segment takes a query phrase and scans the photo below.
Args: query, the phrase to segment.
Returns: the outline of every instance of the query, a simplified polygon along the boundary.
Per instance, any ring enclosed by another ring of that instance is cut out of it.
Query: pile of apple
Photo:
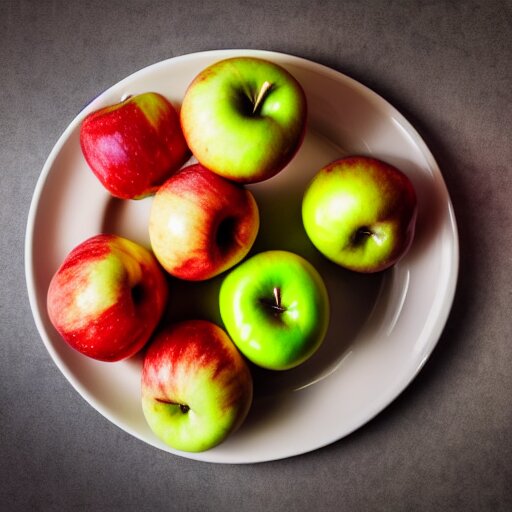
[[[203,451],[217,445],[242,424],[252,404],[253,382],[248,362],[272,370],[287,370],[302,364],[319,348],[326,334],[329,321],[329,302],[326,288],[317,270],[300,255],[274,249],[246,258],[260,229],[257,203],[245,184],[271,179],[293,159],[304,138],[307,112],[306,97],[298,81],[278,64],[248,56],[219,61],[200,72],[188,87],[179,112],[164,96],[148,91],[87,115],[81,124],[80,139],[83,156],[98,179],[113,196],[128,200],[153,195],[148,231],[152,250],[114,234],[97,234],[71,250],[51,280],[47,302],[49,318],[60,335],[72,347],[90,358],[111,362],[129,358],[145,347],[141,383],[142,407],[147,422],[156,435],[173,448],[186,451]],[[404,255],[413,239],[416,215],[416,197],[411,182],[401,171],[372,157],[343,157],[320,170],[304,192],[302,218],[307,235],[322,254],[345,268],[361,272],[376,272],[390,267]],[[186,281],[206,280],[225,272],[218,303],[223,326],[201,319],[170,323],[163,320],[170,286],[165,273]],[[197,163],[188,163],[192,154]]]

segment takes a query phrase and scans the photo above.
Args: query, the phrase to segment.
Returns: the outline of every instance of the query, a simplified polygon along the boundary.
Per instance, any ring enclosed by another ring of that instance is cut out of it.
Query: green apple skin
[[[101,234],[89,238],[75,247],[66,257],[52,278],[47,295],[47,308],[50,320],[63,339],[73,348],[84,355],[100,361],[113,362],[128,358],[139,352],[149,339],[161,319],[166,303],[168,294],[167,283],[163,272],[155,258],[147,249],[132,241],[116,235]]]
[[[226,276],[221,285],[219,300],[221,317],[230,336],[244,356],[258,366],[272,370],[286,370],[300,365],[313,355],[320,346],[326,334],[329,322],[329,302],[327,290],[319,273],[309,262],[299,255],[286,251],[275,250],[260,253],[243,262]]]
[[[141,383],[143,413],[152,431],[169,446],[177,450],[189,452],[200,452],[213,448],[222,442],[242,424],[250,409],[253,393],[252,376],[245,361],[223,329],[211,322],[203,320],[189,320],[166,326],[159,331],[149,346],[144,358]]]
[[[218,174],[235,182],[250,183],[266,180],[281,171],[297,152],[304,137],[307,113],[307,103],[302,87],[292,75],[282,67],[267,60],[250,57],[236,57],[217,62],[203,70],[190,84],[183,100],[180,114],[181,124],[185,138],[193,154],[201,164]]]
[[[362,156],[353,156],[336,160],[320,170],[310,183],[304,194],[302,205],[302,218],[305,230],[313,245],[327,258],[337,264],[350,270],[363,273],[370,273],[382,271],[396,264],[407,252],[414,238],[417,213],[417,200],[414,188],[409,178],[398,169],[378,159]]]

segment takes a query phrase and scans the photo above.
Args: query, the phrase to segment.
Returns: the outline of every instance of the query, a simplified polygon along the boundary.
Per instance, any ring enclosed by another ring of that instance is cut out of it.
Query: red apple
[[[180,126],[179,116],[173,105],[163,96],[156,93],[148,92],[128,98],[122,102],[102,108],[88,115],[82,122],[80,132],[80,142],[83,154],[91,169],[106,189],[116,197],[124,199],[140,198],[154,193],[163,182],[186,162],[190,154]]]
[[[50,320],[63,339],[72,347],[86,356],[103,361],[116,361],[133,356],[146,344],[161,318],[167,298],[167,285],[164,274],[153,255],[146,249],[132,241],[113,235],[101,234],[88,239],[77,246],[70,252],[51,280],[47,297],[47,307]]]
[[[197,163],[187,167],[175,174],[159,189],[154,198],[150,214],[149,231],[152,248],[155,255],[165,269],[172,275],[182,279],[195,281],[208,279],[223,272],[237,263],[248,253],[256,237],[259,226],[259,214],[256,202],[251,192],[243,187],[219,176]]]
[[[238,428],[246,417],[252,402],[253,384],[251,374],[244,360],[226,333],[215,324],[202,320],[191,320],[168,326],[157,334],[149,346],[144,359],[141,384],[143,413],[152,431],[167,444],[178,450],[194,452],[207,450],[217,445]]]

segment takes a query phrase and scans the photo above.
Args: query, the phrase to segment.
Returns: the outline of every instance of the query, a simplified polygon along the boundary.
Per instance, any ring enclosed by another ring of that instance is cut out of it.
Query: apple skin
[[[214,172],[231,180],[242,183],[253,183],[268,179],[283,169],[293,157],[302,143],[306,127],[307,109],[306,97],[300,84],[288,71],[276,64],[263,59],[248,57],[236,57],[216,62],[199,73],[189,86],[184,97],[180,114],[182,129],[190,149],[199,162]],[[261,101],[256,100],[262,91]],[[270,86],[264,93],[267,82]]]
[[[312,265],[300,255],[286,251],[274,250],[260,253],[243,262],[225,277],[220,288],[219,301],[222,320],[231,338],[245,357],[258,366],[272,370],[285,370],[298,366],[311,357],[321,344],[327,332],[329,321],[329,302],[327,290],[320,275]]]
[[[407,252],[414,237],[417,214],[417,200],[414,188],[409,178],[402,172],[389,164],[374,158],[362,156],[351,156],[334,161],[320,170],[310,183],[304,195],[302,205],[302,217],[305,230],[314,246],[327,258],[337,264],[350,270],[363,273],[370,273],[382,271],[397,263]]]
[[[90,168],[102,184],[113,196],[123,199],[137,199],[153,194],[162,183],[188,160],[190,153],[182,133],[178,113],[172,104],[163,96],[157,93],[149,92],[130,97],[119,103],[102,108],[88,115],[83,121],[80,128],[80,143],[83,154]]]
[[[223,329],[211,322],[204,320],[189,320],[167,326],[160,330],[148,347],[144,358],[141,383],[143,412],[150,427],[157,436],[174,449],[190,452],[198,452],[210,449],[222,442],[242,424],[251,406],[253,394],[253,380],[247,364]]]
[[[155,329],[163,313],[168,294],[165,276],[153,255],[148,250],[136,243],[116,235],[101,234],[91,237],[74,248],[67,256],[51,280],[47,296],[47,309],[51,322],[64,340],[74,349],[91,358],[102,361],[113,362],[128,358],[137,353],[146,343]]]
[[[149,229],[150,240],[155,255],[162,265],[171,275],[184,280],[197,281],[211,278],[223,272],[243,259],[253,244],[259,229],[259,213],[257,204],[251,192],[240,185],[231,182],[210,171],[199,164],[195,164],[184,168],[170,178],[159,190],[154,198],[150,214]]]

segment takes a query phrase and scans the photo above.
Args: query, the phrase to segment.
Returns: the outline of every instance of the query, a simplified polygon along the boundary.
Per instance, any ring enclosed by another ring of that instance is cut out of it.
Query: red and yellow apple
[[[85,240],[69,253],[51,280],[47,296],[47,308],[50,320],[63,339],[73,348],[85,355],[98,360],[112,362],[131,357],[145,345],[155,329],[163,313],[168,293],[165,276],[153,255],[146,249],[133,241],[114,235],[101,234]]]
[[[293,157],[301,145],[305,132],[307,112],[306,96],[299,82],[282,66],[264,59],[251,57],[235,57],[216,62],[199,73],[189,86],[184,97],[180,114],[182,129],[190,149],[199,162],[212,171],[233,181],[244,183],[251,183],[266,180],[281,171]]]
[[[177,278],[194,281],[205,280],[220,274],[240,261],[249,251],[256,237],[259,226],[259,214],[256,202],[251,192],[240,185],[233,183],[210,171],[198,163],[184,168],[175,174],[159,189],[154,198],[150,213],[149,232],[152,249],[159,262],[169,273]]]
[[[368,273],[381,271],[390,267],[396,263],[405,255],[411,244],[414,236],[417,213],[417,199],[413,185],[408,176],[394,166],[375,158],[362,156],[351,156],[334,161],[319,171],[310,183],[304,195],[302,205],[302,215],[304,227],[311,241],[324,256],[343,267],[354,271]]]
[[[119,103],[102,108],[88,115],[83,121],[80,128],[80,143],[83,154],[89,166],[103,185],[113,196],[124,199],[136,199],[153,194],[162,183],[189,159],[190,153],[182,133],[178,113],[174,107],[164,96],[151,92],[131,96]]]
[[[148,347],[143,364],[141,384],[143,413],[152,431],[169,446],[181,451],[198,452],[212,448],[223,441],[242,424],[251,406],[253,390],[252,376],[246,363],[226,333],[215,324],[204,320],[191,320],[167,326],[159,331]]]

